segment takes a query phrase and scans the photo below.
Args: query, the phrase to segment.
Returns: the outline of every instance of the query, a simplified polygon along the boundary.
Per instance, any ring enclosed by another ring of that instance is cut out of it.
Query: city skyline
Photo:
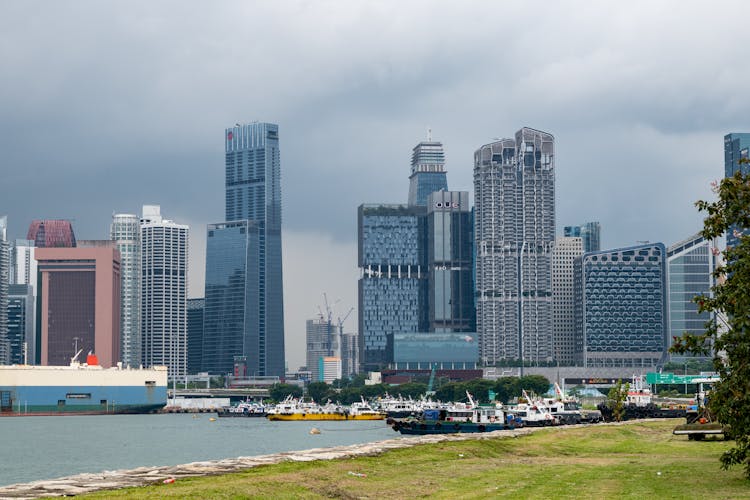
[[[541,16],[526,7],[485,5],[481,17],[471,5],[446,5],[437,10],[421,4],[335,5],[239,5],[229,19],[221,6],[97,5],[49,5],[41,10],[15,3],[0,6],[0,45],[14,48],[0,59],[7,77],[0,85],[4,163],[0,213],[8,215],[8,241],[23,238],[30,221],[39,218],[70,218],[80,238],[105,238],[113,210],[133,211],[144,204],[160,202],[174,219],[191,226],[189,297],[202,297],[206,225],[223,220],[221,134],[226,124],[256,119],[276,122],[284,132],[284,264],[287,358],[292,369],[304,362],[304,321],[317,311],[322,291],[341,302],[343,311],[356,304],[356,206],[373,201],[400,203],[408,173],[411,149],[431,128],[443,143],[454,191],[472,191],[472,151],[501,133],[527,125],[554,132],[557,146],[557,235],[563,226],[598,219],[604,229],[602,248],[626,247],[640,240],[675,242],[700,229],[701,219],[692,202],[711,198],[710,181],[723,177],[723,136],[746,131],[750,99],[744,89],[750,68],[725,61],[741,60],[750,36],[742,21],[748,8],[743,2],[723,2],[721,8],[687,3],[676,11],[668,5],[592,5],[568,2],[547,6]],[[387,35],[375,38],[361,36],[363,23]],[[344,329],[355,330],[357,310]],[[495,21],[500,14],[507,21],[501,30]],[[404,20],[425,19],[415,25]]]

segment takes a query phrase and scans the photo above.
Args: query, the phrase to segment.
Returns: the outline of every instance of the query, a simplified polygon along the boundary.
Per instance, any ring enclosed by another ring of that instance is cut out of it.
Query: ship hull
[[[0,368],[0,415],[8,416],[19,415],[119,414],[153,412],[165,407],[167,400],[167,369],[152,369],[136,370],[94,367],[75,367],[5,366]]]
[[[451,434],[462,433],[479,433],[490,432],[498,430],[506,430],[515,428],[515,426],[511,426],[501,423],[490,423],[484,424],[466,423],[444,422],[405,422],[397,421],[392,424],[393,429],[398,432],[405,435]]]

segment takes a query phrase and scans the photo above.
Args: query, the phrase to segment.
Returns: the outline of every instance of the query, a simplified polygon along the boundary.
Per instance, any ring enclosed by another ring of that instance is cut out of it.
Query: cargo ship
[[[41,366],[19,365],[0,366],[0,416],[29,415],[103,414],[148,413],[164,408],[167,401],[167,367],[159,366],[146,369],[140,368],[135,369],[122,367],[104,368],[98,364],[97,356],[89,355],[86,363],[76,362],[74,357],[69,366]]]

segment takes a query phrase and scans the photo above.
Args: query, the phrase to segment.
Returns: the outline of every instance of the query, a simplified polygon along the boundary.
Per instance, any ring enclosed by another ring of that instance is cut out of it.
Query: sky
[[[224,220],[224,128],[257,120],[278,123],[281,149],[286,348],[289,369],[304,365],[305,320],[315,317],[327,296],[337,319],[357,305],[357,205],[371,202],[406,203],[411,149],[429,133],[445,145],[449,189],[473,191],[473,151],[526,125],[555,135],[556,219],[558,228],[594,220],[601,222],[603,248],[626,246],[645,240],[671,244],[699,231],[702,219],[692,203],[712,197],[710,182],[723,176],[723,135],[750,131],[750,66],[747,62],[749,3],[741,1],[690,2],[680,1],[586,2],[290,1],[196,2],[5,1],[0,4],[0,213],[8,215],[9,238],[24,237],[32,218],[71,218],[78,239],[107,239],[112,213],[140,213],[142,204],[161,204],[163,216],[191,226],[189,296],[203,297],[206,224]],[[345,331],[357,331],[357,310],[345,322]]]

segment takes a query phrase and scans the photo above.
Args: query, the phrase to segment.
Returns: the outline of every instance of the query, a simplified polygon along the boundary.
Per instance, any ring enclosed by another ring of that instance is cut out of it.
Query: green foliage
[[[719,320],[706,323],[705,333],[701,335],[685,335],[675,339],[671,351],[677,353],[708,354],[712,344],[714,353],[713,364],[721,379],[714,387],[708,401],[709,409],[719,422],[730,427],[735,438],[735,446],[722,455],[721,460],[724,469],[736,464],[744,466],[745,475],[750,479],[750,237],[737,232],[738,244],[722,252],[726,264],[718,267],[715,272],[718,284],[712,290],[712,296],[699,296],[695,298],[701,312],[707,312],[718,315]],[[719,196],[715,202],[699,201],[695,204],[700,211],[706,213],[702,235],[709,240],[720,237],[734,228],[750,228],[750,178],[738,172],[732,177],[726,178],[714,186],[714,192]]]
[[[294,397],[298,398],[302,396],[303,392],[301,388],[295,385],[278,383],[273,385],[269,390],[269,392],[271,399],[278,402],[282,400],[291,394]]]
[[[629,383],[622,384],[622,380],[619,380],[609,391],[607,405],[612,411],[613,420],[620,422],[624,415],[624,411],[625,403],[630,385]]]
[[[324,382],[312,382],[308,384],[307,389],[307,395],[313,400],[319,403],[324,404],[329,398],[332,399],[335,397],[335,393],[333,393],[331,386]]]

